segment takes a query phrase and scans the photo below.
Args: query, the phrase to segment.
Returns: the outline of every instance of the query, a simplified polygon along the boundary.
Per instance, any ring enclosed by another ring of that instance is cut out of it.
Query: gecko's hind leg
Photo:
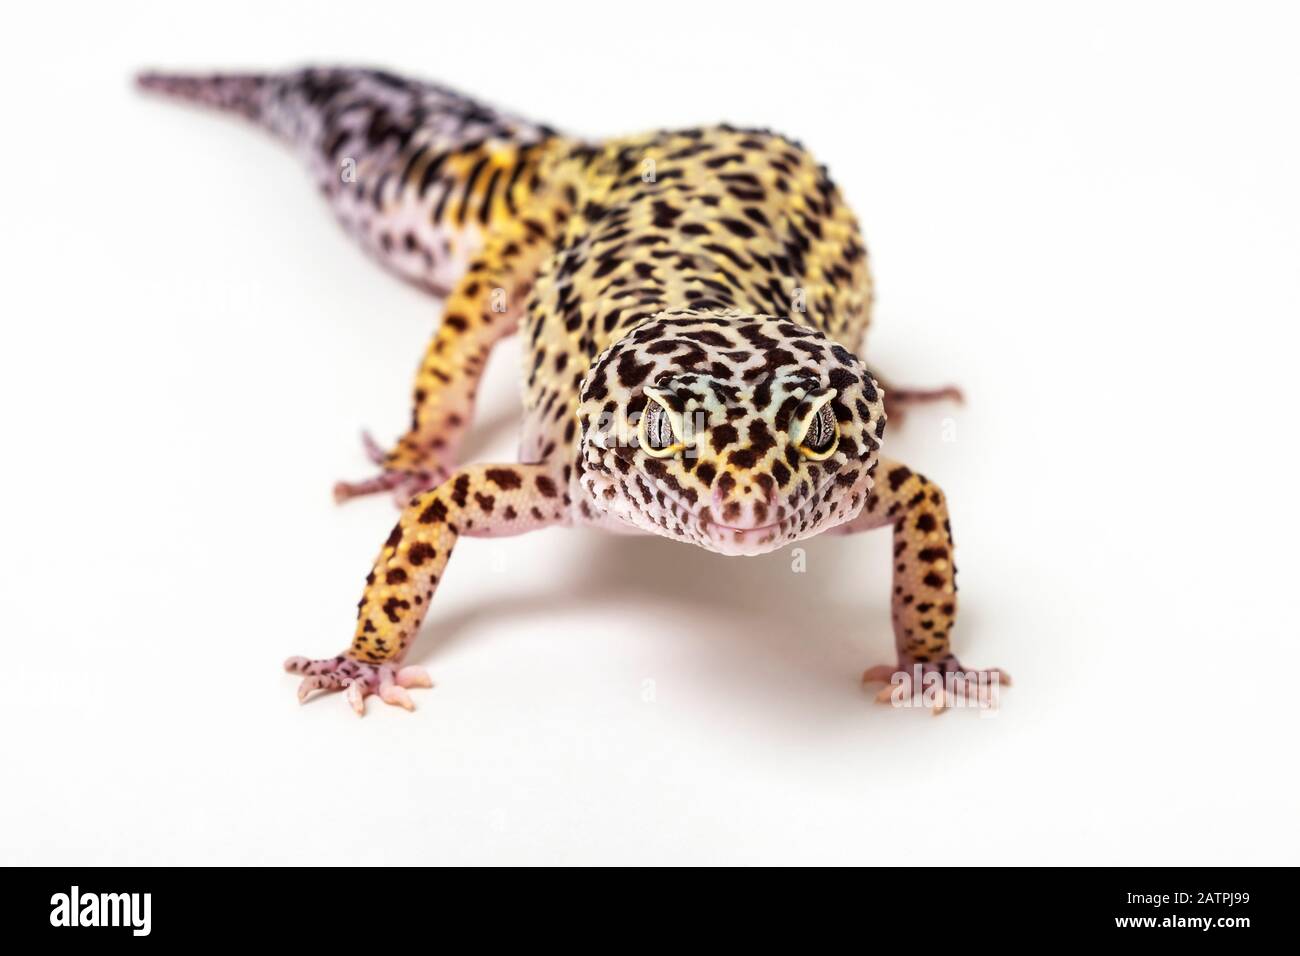
[[[943,401],[951,401],[964,405],[965,397],[959,387],[952,385],[926,389],[902,387],[891,384],[876,376],[876,380],[883,390],[886,414],[890,424],[897,427],[905,417],[908,410],[915,406]]]
[[[421,363],[415,381],[410,427],[391,450],[385,451],[368,434],[362,435],[366,455],[382,469],[376,476],[358,481],[340,481],[333,488],[336,502],[384,491],[392,491],[400,506],[414,494],[440,483],[455,469],[458,446],[471,421],[477,389],[491,348],[500,338],[514,330],[515,318],[492,313],[490,296],[493,289],[510,282],[505,263],[489,255],[478,259],[447,304],[445,313]]]
[[[391,450],[385,451],[367,436],[363,439],[368,457],[382,468],[381,473],[367,480],[336,483],[334,493],[337,502],[381,491],[393,491],[400,507],[416,493],[438,485],[456,469],[458,447],[472,420],[476,394],[489,355],[496,342],[516,331],[537,265],[547,246],[537,238],[559,227],[569,213],[565,205],[536,206],[527,225],[514,221],[502,224],[491,237],[447,301],[444,316],[424,356],[413,389],[413,408],[410,427]]]

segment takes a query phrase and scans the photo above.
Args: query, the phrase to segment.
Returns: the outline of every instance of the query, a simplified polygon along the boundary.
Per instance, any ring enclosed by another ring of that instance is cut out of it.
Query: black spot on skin
[[[756,234],[754,229],[742,221],[728,218],[724,218],[720,220],[722,225],[735,235],[741,238],[753,238]]]
[[[719,453],[730,444],[738,440],[739,435],[735,427],[730,424],[723,424],[712,428],[710,436],[711,444],[715,452]]]
[[[706,345],[722,348],[729,348],[732,344],[731,339],[719,332],[711,330],[700,330],[698,331],[689,331],[681,333],[681,337],[693,340]]]
[[[675,221],[682,213],[665,202],[658,200],[653,203],[654,225],[659,228],[671,229]]]
[[[503,490],[511,490],[520,488],[522,484],[521,478],[515,471],[508,469],[487,469],[484,476],[499,488]]]
[[[911,477],[912,473],[910,469],[905,466],[900,466],[892,471],[887,475],[891,491],[897,492],[902,485]]]
[[[402,527],[399,522],[392,530],[386,542],[386,547],[396,548],[402,539],[403,533]]]
[[[407,557],[412,566],[418,567],[427,561],[436,558],[436,550],[429,544],[422,542],[418,542],[410,547]]]
[[[723,500],[729,498],[736,485],[736,479],[728,472],[724,472],[717,482],[718,492]]]
[[[536,479],[536,485],[540,493],[547,498],[553,498],[557,496],[558,490],[554,481],[549,477],[545,475],[539,475]]]
[[[927,533],[934,531],[937,526],[934,516],[928,513],[925,513],[918,516],[916,523],[917,530]]]
[[[389,570],[386,575],[386,582],[391,585],[403,583],[407,580],[407,573],[402,568],[395,568]]]
[[[841,397],[860,382],[859,377],[849,370],[842,368],[833,368],[828,375],[828,379],[830,386],[838,390]]]
[[[634,388],[642,384],[654,366],[650,363],[642,364],[637,363],[633,352],[629,350],[624,352],[620,357],[617,369],[617,373],[620,384],[624,387],[629,389]]]
[[[923,583],[932,588],[940,588],[944,585],[944,580],[942,576],[932,571],[927,573],[923,579]]]
[[[748,433],[752,449],[759,458],[775,446],[776,442],[765,422],[761,420],[755,420],[750,425]]]
[[[399,610],[408,610],[411,606],[409,602],[395,597],[390,597],[384,604],[382,609],[391,622],[396,624],[400,619]]]
[[[448,513],[446,505],[439,499],[435,498],[419,517],[419,522],[425,524],[444,521]]]
[[[452,497],[453,502],[459,507],[463,508],[466,504],[468,499],[468,494],[471,480],[469,475],[463,474],[456,478],[453,484]]]

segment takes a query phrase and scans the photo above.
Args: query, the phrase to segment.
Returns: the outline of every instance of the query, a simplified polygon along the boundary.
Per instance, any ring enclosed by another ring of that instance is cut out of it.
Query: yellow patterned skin
[[[360,713],[368,693],[411,707],[407,687],[428,685],[423,670],[400,666],[417,633],[460,535],[509,536],[549,525],[579,523],[657,534],[726,554],[758,554],[831,530],[844,533],[891,525],[895,534],[893,612],[898,662],[869,676],[962,670],[948,643],[956,612],[955,570],[946,500],[934,483],[880,454],[887,420],[884,388],[856,353],[869,321],[872,286],[858,223],[826,172],[798,143],[766,131],[719,127],[661,132],[588,144],[499,114],[441,88],[366,71],[314,71],[274,77],[146,78],[145,86],[238,109],[298,143],[345,221],[390,268],[434,289],[463,255],[441,322],[417,371],[411,425],[390,451],[372,450],[380,474],[335,488],[340,499],[381,490],[396,490],[404,509],[367,579],[353,640],[336,658],[289,660],[288,668],[305,676],[300,692],[343,688]],[[515,330],[524,337],[524,425],[519,462],[458,466],[457,448],[472,419],[475,390],[492,345]],[[331,179],[340,156],[364,172],[359,197]],[[948,395],[942,391],[906,393],[912,401]]]

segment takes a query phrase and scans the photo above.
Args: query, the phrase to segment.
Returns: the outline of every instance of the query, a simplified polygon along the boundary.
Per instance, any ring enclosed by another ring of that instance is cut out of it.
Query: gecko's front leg
[[[422,668],[400,666],[420,627],[459,536],[508,536],[567,521],[570,501],[562,481],[561,469],[546,464],[487,464],[462,468],[441,485],[411,499],[376,559],[359,606],[357,627],[351,645],[337,657],[314,660],[296,656],[285,663],[286,670],[305,675],[299,689],[300,701],[316,690],[345,690],[355,712],[363,714],[365,696],[377,693],[387,702],[410,709],[413,705],[405,688],[432,685]]]
[[[957,605],[956,569],[953,559],[953,540],[945,495],[937,485],[902,464],[882,457],[875,472],[875,484],[858,517],[836,529],[837,533],[853,533],[891,525],[894,531],[892,613],[898,663],[869,668],[863,676],[864,682],[896,680],[911,690],[914,676],[935,674],[969,696],[979,695],[993,683],[1010,685],[1009,675],[998,669],[967,671],[950,649],[950,633],[955,621]],[[935,713],[945,710],[946,695],[954,689],[948,686],[934,694]],[[887,686],[878,699],[889,700],[894,689]]]

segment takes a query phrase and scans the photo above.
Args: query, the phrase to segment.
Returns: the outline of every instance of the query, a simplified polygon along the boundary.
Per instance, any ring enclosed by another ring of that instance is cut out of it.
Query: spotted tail
[[[241,114],[290,143],[304,160],[345,228],[387,267],[410,280],[442,294],[456,282],[496,222],[525,217],[555,158],[574,145],[551,129],[493,109],[445,87],[369,69],[309,68],[276,74],[193,74],[141,73],[136,80],[141,89]]]

